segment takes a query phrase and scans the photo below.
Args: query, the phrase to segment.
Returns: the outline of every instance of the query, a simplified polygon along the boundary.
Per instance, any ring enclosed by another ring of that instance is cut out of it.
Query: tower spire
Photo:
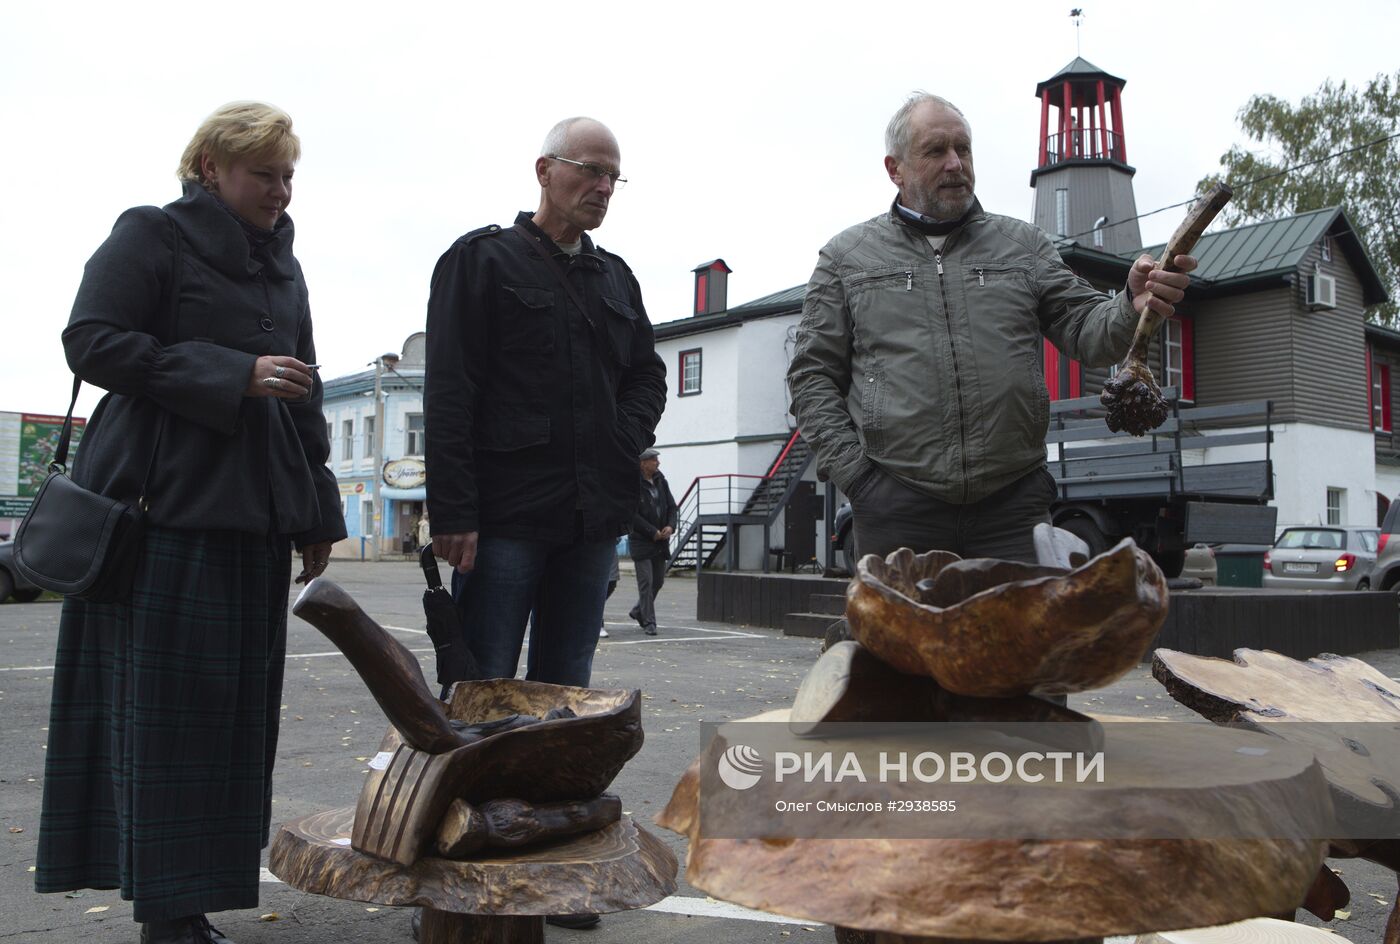
[[[1074,20],[1076,40],[1076,57],[1082,56],[1082,51],[1080,41],[1080,28],[1084,15],[1082,8],[1072,8],[1070,12],[1070,17]]]

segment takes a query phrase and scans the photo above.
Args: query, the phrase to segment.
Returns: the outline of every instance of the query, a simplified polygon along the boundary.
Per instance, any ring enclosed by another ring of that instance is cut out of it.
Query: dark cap
[[[654,459],[659,458],[659,452],[653,448],[649,448],[641,453],[640,460]]]

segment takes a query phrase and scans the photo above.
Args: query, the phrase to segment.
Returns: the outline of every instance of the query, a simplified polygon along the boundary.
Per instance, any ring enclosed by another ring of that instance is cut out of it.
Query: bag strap
[[[584,302],[568,279],[563,270],[551,255],[546,255],[544,260],[545,266],[564,289],[568,296],[579,310],[590,328],[596,331],[596,325]],[[521,223],[517,222],[512,228],[532,249],[539,244],[539,239],[533,234]]]
[[[168,215],[173,235],[171,278],[167,288],[166,311],[172,335],[178,319],[179,301],[179,281],[182,271],[183,242],[177,225]],[[53,459],[49,466],[50,471],[67,474],[67,458],[71,440],[73,415],[82,382],[80,377],[74,374],[71,400]],[[167,419],[167,411],[161,408],[156,438],[143,480],[138,506],[143,513],[148,507],[148,487]]]
[[[67,472],[66,465],[72,430],[72,417],[82,380],[75,374],[73,379],[72,396],[70,403],[54,456],[49,466],[50,472]]]

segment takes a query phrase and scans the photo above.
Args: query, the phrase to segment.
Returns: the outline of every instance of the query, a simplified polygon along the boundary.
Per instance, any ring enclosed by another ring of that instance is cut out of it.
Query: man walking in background
[[[670,550],[670,539],[676,527],[677,506],[665,477],[659,470],[659,453],[654,449],[647,449],[640,456],[640,495],[629,538],[629,552],[634,562],[639,599],[628,615],[641,625],[647,635],[654,636],[658,634],[654,602],[664,581]]]

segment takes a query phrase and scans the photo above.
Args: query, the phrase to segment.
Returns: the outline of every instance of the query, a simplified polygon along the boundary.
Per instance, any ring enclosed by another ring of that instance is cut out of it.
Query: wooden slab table
[[[300,891],[387,906],[421,906],[423,910],[419,944],[540,944],[544,939],[545,914],[603,913],[644,908],[674,892],[677,861],[668,848],[627,816],[607,828],[558,843],[466,861],[426,857],[407,867],[366,856],[350,847],[355,808],[347,807],[306,816],[283,825],[274,837],[269,856],[269,869],[278,878]]]

